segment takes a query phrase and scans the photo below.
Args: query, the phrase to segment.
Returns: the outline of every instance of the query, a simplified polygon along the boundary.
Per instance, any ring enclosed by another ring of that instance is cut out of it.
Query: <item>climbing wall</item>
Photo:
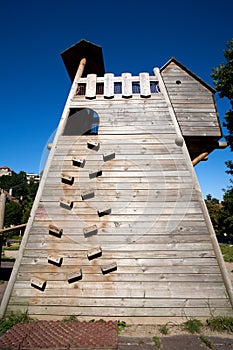
[[[75,314],[80,320],[103,319],[122,319],[128,322],[152,324],[159,321],[180,320],[186,317],[206,318],[212,315],[225,315],[233,313],[229,298],[229,285],[220,254],[187,150],[158,71],[156,77],[144,77],[148,81],[155,81],[157,89],[154,93],[128,93],[130,75],[124,75],[122,93],[109,96],[97,95],[93,89],[93,75],[80,80],[80,85],[86,83],[86,95],[74,95],[69,102],[69,110],[75,110],[72,118],[78,122],[72,126],[77,127],[80,114],[84,110],[98,117],[98,134],[76,135],[76,132],[66,132],[71,114],[62,119],[63,127],[59,128],[51,152],[20,252],[2,307],[7,313],[18,310],[27,311],[30,316],[42,319],[59,319]],[[141,80],[137,76],[133,82]]]

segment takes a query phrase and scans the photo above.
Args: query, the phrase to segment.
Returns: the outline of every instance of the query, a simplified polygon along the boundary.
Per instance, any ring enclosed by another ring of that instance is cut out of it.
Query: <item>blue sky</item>
[[[62,0],[13,0],[2,2],[0,9],[0,32],[1,44],[0,67],[1,142],[0,165],[7,165],[15,171],[39,172],[41,168],[41,157],[51,135],[55,130],[60,118],[71,84],[61,58],[60,53],[83,38],[103,47],[103,52],[106,72],[113,72],[116,76],[128,71],[137,76],[140,72],[146,71],[153,75],[153,67],[161,67],[173,55],[184,65],[213,87],[213,82],[210,76],[212,69],[224,61],[223,54],[225,43],[233,37],[233,3],[228,0],[217,1],[197,0],[187,5],[187,0],[167,1],[109,0],[96,1]],[[229,177],[225,172],[225,161],[233,158],[228,148],[224,150],[216,150],[209,156],[209,160],[195,167],[204,196],[209,193],[221,200],[222,190],[229,185]],[[227,101],[220,100],[216,95],[216,101],[221,121],[228,106]]]

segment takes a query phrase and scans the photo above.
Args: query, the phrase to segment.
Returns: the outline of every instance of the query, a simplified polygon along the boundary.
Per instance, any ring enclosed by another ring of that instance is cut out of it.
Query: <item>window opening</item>
[[[132,82],[132,93],[135,94],[140,94],[140,83],[138,82]]]
[[[76,90],[76,95],[85,95],[86,91],[86,83],[78,83],[77,92]]]
[[[160,91],[158,81],[150,81],[150,87],[151,93],[159,93]]]
[[[114,94],[122,94],[122,83],[120,82],[114,82]]]
[[[99,95],[103,95],[104,93],[104,83],[97,83],[96,86],[96,94]]]
[[[70,114],[67,120],[65,128],[63,134],[64,136],[85,135],[96,135],[98,134],[99,124],[99,117],[97,113],[93,110],[88,108],[78,108],[76,109],[71,109]]]

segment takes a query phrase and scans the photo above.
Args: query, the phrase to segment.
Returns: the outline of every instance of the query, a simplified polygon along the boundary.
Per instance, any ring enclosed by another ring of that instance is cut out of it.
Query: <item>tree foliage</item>
[[[30,214],[31,209],[38,187],[38,183],[34,183],[33,178],[28,182],[25,172],[21,171],[18,174],[13,171],[12,176],[4,175],[0,177],[0,188],[8,192],[12,189],[13,200],[7,199],[5,210],[4,226],[8,227],[12,225],[17,225],[22,223],[26,223]]]
[[[211,75],[213,77],[215,86],[218,93],[221,98],[226,98],[229,100],[231,108],[226,112],[224,125],[228,131],[228,135],[226,135],[226,139],[232,151],[233,151],[233,38],[228,42],[226,44],[226,48],[223,52],[225,58],[225,62],[221,63],[219,67],[213,68],[213,71]]]
[[[224,125],[226,128],[228,133],[225,137],[227,141],[231,151],[233,151],[233,38],[228,42],[226,44],[226,48],[223,52],[224,58],[225,59],[223,63],[221,63],[219,67],[213,68],[213,71],[211,75],[214,80],[215,86],[220,98],[227,98],[230,104],[230,108],[225,114],[225,120]],[[217,234],[223,237],[228,236],[232,237],[233,241],[233,186],[231,185],[224,192],[223,200],[221,204],[218,209],[214,201],[215,200],[210,197],[206,199],[206,203],[209,210],[210,215],[212,222]],[[225,163],[227,167],[226,173],[233,175],[233,163],[230,159]],[[230,180],[231,184],[233,183],[232,178]]]

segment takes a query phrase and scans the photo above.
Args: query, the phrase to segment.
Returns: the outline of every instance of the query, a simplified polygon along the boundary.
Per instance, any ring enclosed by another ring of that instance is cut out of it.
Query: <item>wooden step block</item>
[[[61,238],[63,231],[63,229],[59,228],[56,226],[51,224],[50,226],[49,224],[49,234],[55,236],[59,238]]]
[[[83,229],[84,237],[86,237],[86,238],[97,234],[98,232],[97,226],[95,225],[91,225],[93,226],[89,226]]]
[[[104,162],[110,161],[111,160],[115,158],[115,152],[111,152],[104,154],[103,157]]]
[[[46,286],[46,281],[41,279],[36,278],[32,277],[34,278],[31,278],[31,286],[39,290],[44,291]]]
[[[80,168],[84,168],[85,164],[85,159],[83,158],[78,158],[74,157],[72,160],[72,162],[73,166],[80,167]]]
[[[88,141],[87,142],[87,146],[88,148],[93,150],[98,151],[100,147],[100,143],[99,142],[95,142],[95,141],[90,140]]]
[[[101,247],[96,247],[98,248],[93,248],[92,250],[88,251],[87,256],[89,260],[92,260],[101,256],[102,256],[102,251]]]
[[[62,257],[57,257],[49,255],[48,258],[48,263],[50,263],[59,267],[62,265],[63,259]]]
[[[97,177],[102,176],[102,170],[97,170],[89,172],[89,178],[92,179]]]
[[[108,265],[102,266],[101,265],[101,270],[104,275],[117,270],[117,266],[116,262],[114,262]]]
[[[82,271],[81,269],[75,272],[73,272],[67,275],[68,284],[69,283],[73,283],[78,281],[82,279]]]
[[[81,194],[82,200],[86,200],[90,199],[94,197],[94,191],[89,190],[89,191],[84,192]]]
[[[73,201],[71,201],[61,200],[60,203],[60,207],[65,208],[63,209],[71,210],[73,207]]]
[[[61,181],[66,184],[72,185],[74,182],[74,177],[71,176],[67,174],[62,173],[61,176]]]
[[[106,216],[104,215],[109,215],[111,212],[111,208],[103,208],[105,209],[101,209],[97,211],[99,217]]]

